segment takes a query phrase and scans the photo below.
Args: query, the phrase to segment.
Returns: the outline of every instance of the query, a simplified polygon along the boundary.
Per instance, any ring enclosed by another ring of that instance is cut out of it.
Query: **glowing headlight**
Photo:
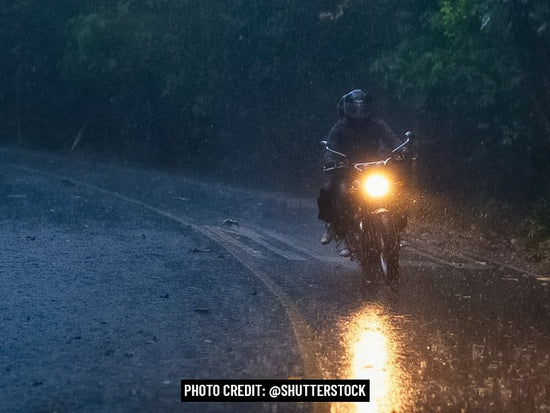
[[[389,192],[390,185],[389,180],[385,177],[381,175],[371,175],[365,180],[364,187],[367,194],[372,197],[381,197],[385,195]]]

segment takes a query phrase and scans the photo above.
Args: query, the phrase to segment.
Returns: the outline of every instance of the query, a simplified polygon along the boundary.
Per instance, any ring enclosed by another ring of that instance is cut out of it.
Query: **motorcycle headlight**
[[[388,194],[390,188],[390,184],[389,179],[382,175],[377,174],[371,175],[367,177],[364,184],[364,188],[367,195],[371,197],[377,198],[382,197]]]

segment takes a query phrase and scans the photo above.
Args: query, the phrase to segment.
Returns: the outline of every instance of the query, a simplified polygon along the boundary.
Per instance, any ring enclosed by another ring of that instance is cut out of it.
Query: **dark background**
[[[108,0],[16,0],[0,4],[0,138],[7,144],[36,149],[78,153],[154,167],[184,170],[281,189],[314,194],[321,179],[319,168],[321,149],[318,144],[337,118],[336,103],[339,97],[353,88],[364,88],[376,97],[376,113],[389,122],[398,134],[410,129],[416,133],[421,152],[420,172],[422,184],[430,190],[451,193],[463,199],[482,199],[530,209],[529,230],[539,239],[549,236],[550,159],[550,4],[545,0],[372,1],[354,0],[308,2],[280,0],[266,2],[206,0]]]

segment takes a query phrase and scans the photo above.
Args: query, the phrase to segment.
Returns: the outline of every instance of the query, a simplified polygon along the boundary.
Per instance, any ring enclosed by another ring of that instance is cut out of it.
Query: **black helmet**
[[[340,98],[338,102],[338,112],[341,118],[345,116],[354,119],[360,119],[369,118],[371,114],[370,105],[371,100],[369,95],[360,89],[355,89]]]

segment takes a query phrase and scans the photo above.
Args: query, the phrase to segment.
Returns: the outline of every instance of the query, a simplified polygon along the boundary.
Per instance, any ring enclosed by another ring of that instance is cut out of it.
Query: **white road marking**
[[[234,228],[231,231],[244,236],[250,239],[256,243],[268,249],[276,254],[281,256],[291,261],[305,261],[305,258],[289,250],[283,250],[270,243],[264,239],[261,235],[250,229],[242,227]],[[287,244],[284,241],[283,244]]]
[[[349,261],[340,257],[331,255],[321,255],[317,254],[310,249],[304,247],[298,244],[287,237],[279,233],[264,228],[258,229],[258,231],[282,243],[287,245],[296,250],[306,255],[321,261],[335,263],[341,263]]]
[[[256,258],[262,259],[266,259],[266,256],[260,251],[254,249],[246,245],[230,235],[225,232],[221,227],[209,226],[202,226],[202,233],[206,233],[209,238],[213,238],[217,241],[223,241],[239,248],[243,251],[251,255]]]

